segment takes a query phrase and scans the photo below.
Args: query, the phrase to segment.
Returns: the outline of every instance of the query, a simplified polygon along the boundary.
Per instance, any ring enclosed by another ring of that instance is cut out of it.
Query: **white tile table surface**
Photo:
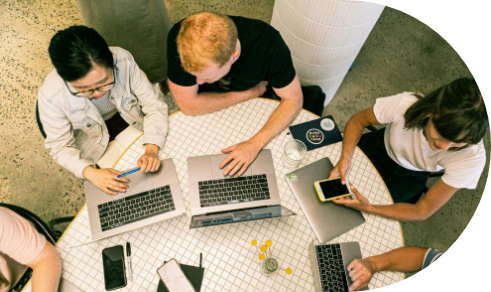
[[[315,235],[283,176],[292,170],[283,167],[281,159],[283,146],[291,139],[287,128],[265,146],[272,151],[282,205],[295,212],[296,216],[279,219],[270,219],[189,230],[190,217],[180,217],[78,247],[72,247],[91,241],[86,206],[81,211],[56,246],[62,260],[63,268],[62,277],[84,291],[105,291],[101,253],[104,248],[119,244],[124,245],[128,240],[132,245],[133,275],[134,281],[118,291],[156,291],[159,279],[156,271],[166,259],[175,258],[183,264],[198,265],[199,253],[203,253],[203,265],[206,269],[201,291],[314,291],[311,267],[307,247]],[[188,216],[190,204],[186,157],[219,153],[223,149],[250,138],[262,127],[279,103],[272,100],[257,98],[214,113],[193,117],[183,115],[181,111],[171,115],[169,133],[164,148],[159,154],[162,159],[173,157]],[[396,221],[364,213],[366,223],[334,239],[329,243],[359,241],[363,257],[380,254],[404,245],[400,224]],[[391,199],[381,179],[367,158],[357,149],[354,154],[353,163],[348,179],[374,204],[391,204]],[[250,243],[253,238],[263,243],[266,239],[272,239],[275,256],[283,269],[291,267],[294,274],[288,275],[282,271],[272,277],[263,276],[259,271],[259,260]],[[308,152],[299,168],[327,156],[335,165],[340,157],[341,142]],[[137,159],[145,152],[140,138],[128,149],[114,168],[121,171],[135,167]],[[403,280],[403,273],[383,272],[375,274],[369,284],[370,290]],[[318,117],[303,110],[292,124],[302,123]],[[24,291],[32,291],[29,284]]]

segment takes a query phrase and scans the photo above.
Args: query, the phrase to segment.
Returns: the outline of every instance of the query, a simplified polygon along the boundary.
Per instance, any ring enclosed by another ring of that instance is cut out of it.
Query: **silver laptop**
[[[96,187],[89,181],[84,181],[85,194],[92,238],[96,240],[139,228],[185,214],[185,208],[173,160],[169,158],[161,161],[160,169],[156,172],[149,172],[140,174],[136,172],[126,176],[131,182],[125,193],[119,193],[113,196],[106,193]]]
[[[190,189],[191,212],[192,216],[191,228],[203,227],[208,226],[277,217],[295,215],[292,211],[280,205],[280,200],[273,162],[270,149],[262,149],[255,160],[240,177],[223,175],[224,169],[218,167],[228,154],[222,154],[192,157],[188,157],[188,169]]]
[[[333,166],[327,157],[289,173],[285,177],[312,228],[319,242],[324,243],[364,223],[365,219],[361,212],[332,202],[320,202],[314,186],[314,182],[328,178]]]
[[[313,273],[314,282],[314,286],[317,292],[328,292],[332,291],[345,292],[349,292],[349,287],[353,284],[346,267],[355,259],[362,259],[360,247],[358,242],[352,242],[324,245],[314,245],[313,239],[308,249]],[[366,287],[356,291],[361,291],[370,290]]]

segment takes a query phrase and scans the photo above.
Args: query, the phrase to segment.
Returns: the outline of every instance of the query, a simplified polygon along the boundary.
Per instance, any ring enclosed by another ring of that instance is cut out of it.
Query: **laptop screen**
[[[191,220],[191,228],[195,228],[225,224],[242,222],[256,220],[279,217],[286,216],[294,215],[296,214],[280,205],[274,206],[268,206],[245,209],[227,211],[225,212],[213,213],[193,216]]]

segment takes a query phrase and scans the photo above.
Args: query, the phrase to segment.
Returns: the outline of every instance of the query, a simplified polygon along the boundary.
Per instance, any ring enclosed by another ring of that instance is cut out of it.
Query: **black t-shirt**
[[[238,36],[241,46],[241,50],[239,58],[233,63],[229,72],[223,79],[222,86],[217,82],[210,84],[206,83],[199,86],[199,92],[210,91],[218,92],[233,91],[241,91],[249,89],[255,86],[264,80],[268,81],[271,86],[275,88],[282,88],[290,84],[296,75],[289,49],[282,38],[279,32],[270,25],[262,21],[258,20],[235,16],[229,16],[236,25],[238,32]],[[168,58],[168,78],[174,83],[183,86],[191,86],[196,84],[196,77],[188,73],[183,69],[177,49],[177,37],[181,26],[182,20],[172,27],[168,35],[168,46],[167,50]]]

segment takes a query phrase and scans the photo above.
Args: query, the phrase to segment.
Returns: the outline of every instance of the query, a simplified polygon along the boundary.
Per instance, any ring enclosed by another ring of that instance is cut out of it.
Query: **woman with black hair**
[[[460,188],[475,189],[486,162],[486,155],[482,140],[488,126],[488,118],[483,99],[475,81],[467,78],[460,78],[434,91],[425,97],[417,94],[406,92],[393,96],[377,99],[375,105],[360,112],[351,117],[346,126],[340,160],[331,172],[330,177],[340,177],[344,184],[351,164],[351,157],[357,144],[373,164],[386,184],[395,204],[391,205],[371,205],[352,185],[351,187],[357,199],[343,198],[333,201],[348,207],[400,221],[414,221],[427,219],[446,203]],[[430,173],[444,170],[442,178],[436,182],[422,198],[413,205],[406,202],[414,201],[425,186]],[[362,136],[363,129],[370,125],[387,124],[386,128]]]
[[[83,26],[74,26],[57,32],[50,42],[49,51],[50,57],[55,68],[46,78],[38,96],[40,118],[47,136],[45,142],[46,147],[50,150],[50,154],[56,162],[80,178],[86,178],[99,188],[109,194],[124,192],[128,185],[121,183],[130,181],[125,178],[115,178],[121,173],[112,169],[98,169],[95,163],[100,159],[110,142],[129,125],[144,132],[142,141],[146,148],[145,154],[138,159],[137,164],[141,168],[140,172],[157,171],[160,165],[157,151],[163,147],[168,130],[168,109],[159,90],[154,88],[144,73],[138,66],[129,52],[121,48],[113,47],[109,48],[106,42],[94,29]]]

